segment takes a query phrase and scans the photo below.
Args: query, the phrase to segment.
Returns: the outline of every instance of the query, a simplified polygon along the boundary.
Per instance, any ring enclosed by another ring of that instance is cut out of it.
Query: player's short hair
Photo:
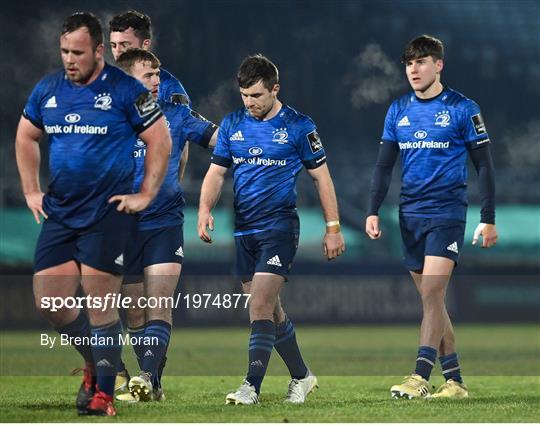
[[[150,62],[153,69],[161,67],[161,63],[157,57],[150,51],[138,48],[130,48],[121,54],[116,61],[116,65],[127,73],[131,73],[132,67],[138,62]]]
[[[97,17],[90,12],[76,12],[65,19],[63,23],[61,35],[73,32],[83,27],[87,28],[92,41],[94,51],[100,44],[103,44],[103,32],[101,23]]]
[[[432,36],[424,34],[410,41],[406,46],[401,58],[403,64],[405,64],[411,60],[431,56],[436,60],[444,58],[444,47],[442,41]]]
[[[121,32],[126,31],[129,27],[133,28],[135,36],[141,41],[152,38],[151,27],[151,20],[149,16],[140,12],[133,10],[129,10],[129,11],[116,15],[109,21],[109,32]]]
[[[237,79],[239,87],[244,88],[248,88],[260,81],[262,81],[265,88],[271,90],[279,81],[279,73],[277,68],[273,62],[272,62],[266,57],[261,54],[257,54],[246,57],[240,65],[237,75]]]

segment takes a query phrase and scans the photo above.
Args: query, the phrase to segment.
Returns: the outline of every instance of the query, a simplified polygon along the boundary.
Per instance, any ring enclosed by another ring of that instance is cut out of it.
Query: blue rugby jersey
[[[295,186],[298,175],[304,166],[313,169],[323,164],[326,159],[324,148],[317,133],[315,124],[310,118],[284,105],[277,115],[270,120],[262,121],[252,117],[245,108],[239,110],[226,116],[220,126],[217,144],[212,155],[212,162],[219,165],[233,168],[235,219],[235,236],[273,229],[296,233],[300,230],[296,208],[297,195]]]
[[[160,67],[160,84],[158,90],[158,101],[163,102],[182,104],[191,107],[191,101],[185,89],[179,80],[174,77],[171,73]]]
[[[157,102],[164,114],[172,141],[172,150],[170,156],[166,175],[157,195],[148,208],[138,214],[139,230],[147,230],[178,225],[183,223],[183,208],[185,204],[183,196],[183,191],[179,182],[179,167],[183,149],[187,140],[203,147],[207,147],[212,135],[217,127],[212,123],[204,119],[197,113],[193,111],[186,105],[162,102]],[[134,145],[133,150],[136,166],[134,188],[134,192],[138,192],[144,176],[144,161],[146,153],[146,146],[142,140],[138,139]]]
[[[36,85],[23,111],[24,116],[49,136],[49,159],[50,183],[43,201],[43,208],[50,218],[70,228],[84,228],[97,222],[112,208],[117,207],[107,202],[112,195],[132,192],[134,167],[131,148],[137,139],[137,134],[150,127],[162,114],[157,104],[148,91],[140,82],[113,66],[106,64],[104,68],[95,81],[88,85],[78,86],[66,78],[63,70],[45,77]]]
[[[434,98],[426,100],[417,98],[414,93],[403,96],[392,103],[386,116],[382,141],[398,143],[402,164],[402,183],[400,199],[400,214],[421,217],[438,217],[465,220],[467,204],[466,188],[467,184],[467,150],[478,148],[490,142],[478,105],[458,92],[445,87],[442,92]]]

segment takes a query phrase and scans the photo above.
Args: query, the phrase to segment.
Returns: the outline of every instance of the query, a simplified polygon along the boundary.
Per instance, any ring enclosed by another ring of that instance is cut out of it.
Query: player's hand
[[[472,245],[476,245],[480,236],[482,236],[482,243],[481,248],[489,248],[495,245],[497,241],[498,237],[496,226],[493,224],[480,223],[476,228],[473,235]]]
[[[323,239],[323,251],[325,255],[329,261],[334,259],[341,255],[345,250],[345,244],[343,235],[341,232],[335,233],[329,233],[327,232]]]
[[[115,195],[108,199],[108,203],[119,202],[116,208],[117,211],[122,212],[129,214],[134,214],[143,210],[146,209],[152,200],[152,198],[145,194],[141,193],[134,193],[136,194]]]
[[[42,205],[42,201],[45,193],[39,192],[33,192],[31,193],[25,194],[25,197],[28,208],[30,209],[34,216],[35,220],[37,224],[41,224],[40,215],[47,219],[48,219],[48,215],[44,211]]]
[[[212,239],[207,230],[214,231],[214,219],[210,212],[199,212],[198,219],[198,234],[201,240],[207,243],[212,243]]]
[[[366,218],[365,230],[370,239],[374,240],[378,239],[382,236],[382,232],[379,227],[379,217],[376,215],[371,215]]]

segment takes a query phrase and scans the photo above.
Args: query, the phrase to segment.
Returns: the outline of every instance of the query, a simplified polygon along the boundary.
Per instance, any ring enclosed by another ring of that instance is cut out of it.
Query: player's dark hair
[[[133,28],[135,36],[141,41],[152,38],[151,27],[151,20],[149,16],[134,10],[131,10],[117,15],[112,18],[109,23],[109,32],[121,32],[126,31],[129,27]]]
[[[239,68],[237,75],[237,79],[239,87],[244,88],[248,88],[262,80],[264,87],[270,91],[279,81],[279,75],[277,67],[267,58],[261,54],[257,54],[255,55],[249,56],[244,59]]]
[[[103,32],[101,24],[98,18],[90,12],[76,12],[65,19],[62,28],[61,36],[62,35],[73,32],[83,27],[86,27],[92,40],[93,47],[94,51],[100,44],[103,44]]]
[[[130,48],[121,54],[116,61],[116,65],[127,73],[130,74],[133,66],[138,62],[150,62],[153,69],[161,67],[161,63],[159,60],[154,54],[149,51],[143,49],[137,48]]]
[[[432,36],[424,34],[412,40],[407,44],[403,53],[401,59],[404,64],[412,60],[430,56],[432,56],[434,60],[443,59],[444,57],[444,49],[442,41]]]

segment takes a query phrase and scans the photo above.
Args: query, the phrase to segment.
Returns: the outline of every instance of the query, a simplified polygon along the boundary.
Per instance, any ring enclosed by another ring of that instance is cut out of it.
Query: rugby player
[[[96,298],[119,293],[122,269],[114,262],[123,254],[127,236],[135,228],[136,220],[133,214],[145,209],[156,195],[165,174],[171,142],[164,118],[155,100],[143,85],[117,68],[105,63],[102,26],[93,14],[84,12],[71,15],[64,22],[60,39],[61,56],[64,69],[43,78],[35,87],[24,109],[16,134],[16,149],[17,163],[27,204],[39,224],[41,216],[45,218],[37,243],[34,261],[34,291],[36,304],[39,310],[42,297],[74,297],[80,283],[86,295]],[[87,308],[88,315],[76,308],[63,308],[55,312],[41,309],[45,316],[60,333],[86,341],[96,340],[95,344],[83,343],[75,346],[85,361],[84,375],[76,405],[80,414],[115,415],[112,397],[117,366],[121,351],[119,336],[122,331],[116,307],[107,304],[102,308]],[[137,193],[132,192],[134,173],[132,149],[138,137],[147,145],[144,177]],[[42,193],[39,181],[40,150],[39,142],[44,132],[49,136],[49,156],[50,184],[46,194]]]
[[[468,396],[468,390],[461,375],[452,324],[445,305],[445,294],[452,271],[457,264],[464,237],[467,203],[466,195],[467,157],[471,158],[478,174],[482,204],[480,222],[474,233],[473,246],[482,235],[482,247],[488,248],[496,244],[494,173],[490,151],[490,140],[478,105],[460,93],[441,84],[444,51],[442,42],[432,36],[422,35],[409,42],[402,56],[408,80],[413,90],[392,103],[386,116],[383,134],[371,185],[370,198],[365,227],[366,232],[371,239],[379,239],[381,234],[378,211],[387,193],[395,160],[401,155],[402,168],[399,218],[404,251],[405,265],[410,272],[422,300],[423,316],[420,331],[420,343],[414,372],[401,384],[390,387],[392,396],[398,398],[430,397],[428,383],[438,352],[445,382],[432,397],[464,398]]]
[[[345,248],[344,239],[340,229],[338,210],[334,187],[326,161],[326,155],[315,125],[311,119],[283,103],[277,98],[280,88],[277,67],[262,54],[246,57],[240,66],[237,77],[244,108],[227,115],[221,125],[211,164],[202,185],[199,210],[198,233],[203,242],[212,243],[208,230],[214,230],[214,220],[211,213],[219,197],[227,169],[232,167],[234,182],[235,228],[237,273],[245,292],[251,294],[249,309],[251,328],[248,369],[245,380],[238,390],[226,395],[226,403],[249,405],[258,403],[261,384],[264,377],[273,347],[281,355],[291,375],[286,401],[294,403],[303,403],[308,395],[317,385],[317,379],[306,366],[300,353],[293,326],[280,304],[279,293],[289,273],[298,244],[299,222],[296,210],[296,195],[295,184],[298,175],[304,166],[313,179],[318,192],[326,224],[326,230],[323,240],[324,255],[331,260],[342,254]]]

